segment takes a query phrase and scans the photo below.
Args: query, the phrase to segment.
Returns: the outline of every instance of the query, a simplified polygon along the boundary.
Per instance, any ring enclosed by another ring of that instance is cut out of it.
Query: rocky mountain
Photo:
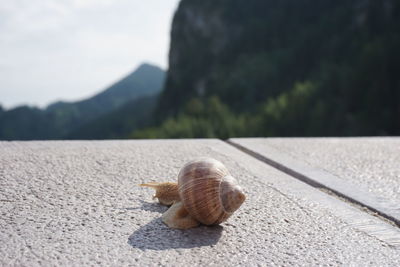
[[[161,90],[164,84],[165,74],[163,70],[155,66],[147,64],[143,64],[133,72],[96,95],[90,98],[76,102],[58,102],[50,105],[44,110],[25,106],[16,108],[6,111],[0,112],[0,139],[6,140],[49,139],[61,139],[66,138],[71,134],[84,125],[108,113],[117,111],[120,107],[125,109],[127,104],[139,99],[157,95]],[[142,109],[146,109],[146,105],[141,105]],[[135,116],[134,113],[129,116]]]
[[[206,106],[213,96],[213,103],[219,103],[237,116],[239,125],[231,129],[245,128],[245,131],[226,131],[228,136],[240,135],[251,136],[259,135],[264,136],[367,135],[400,135],[400,84],[398,75],[400,60],[400,2],[395,0],[372,1],[368,0],[325,0],[321,1],[299,0],[250,0],[246,1],[236,0],[182,0],[173,20],[168,70],[165,89],[162,93],[156,110],[157,126],[150,131],[141,131],[149,136],[162,137],[175,136],[176,132],[183,137],[190,135],[199,127],[205,131],[197,131],[196,136],[208,136],[219,131],[212,131],[213,127],[221,127],[203,114],[190,111],[189,103],[200,102]],[[201,116],[201,125],[188,124]]]

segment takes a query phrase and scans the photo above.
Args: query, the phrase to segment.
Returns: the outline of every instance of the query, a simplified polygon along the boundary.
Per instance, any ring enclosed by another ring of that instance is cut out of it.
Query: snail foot
[[[162,220],[165,224],[171,228],[182,229],[187,229],[199,226],[200,223],[191,217],[188,212],[180,201],[178,201],[173,204],[162,216]]]

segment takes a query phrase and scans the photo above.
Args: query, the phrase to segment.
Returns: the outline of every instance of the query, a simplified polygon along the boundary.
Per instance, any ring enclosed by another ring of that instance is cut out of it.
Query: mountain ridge
[[[71,102],[58,101],[49,105],[43,109],[35,107],[23,106],[19,106],[12,109],[0,112],[0,139],[9,140],[22,139],[20,140],[39,139],[61,139],[66,137],[69,133],[96,118],[121,107],[128,102],[133,100],[158,94],[164,85],[165,73],[160,67],[144,63],[118,81],[91,97],[79,101]],[[31,118],[29,121],[25,118]]]
[[[51,110],[58,106],[62,105],[71,104],[77,104],[86,103],[91,100],[98,98],[105,98],[111,96],[109,95],[115,93],[114,89],[116,89],[122,93],[120,87],[122,85],[125,83],[131,85],[131,82],[138,82],[134,80],[137,76],[142,77],[146,77],[152,71],[156,71],[160,73],[165,72],[160,67],[147,63],[141,63],[137,68],[125,75],[121,78],[112,83],[104,89],[100,91],[89,97],[80,100],[74,101],[64,101],[62,100],[51,103],[44,108],[46,110]],[[154,92],[151,91],[147,93],[150,95]],[[154,80],[157,81],[157,79]],[[155,87],[150,87],[153,88]]]

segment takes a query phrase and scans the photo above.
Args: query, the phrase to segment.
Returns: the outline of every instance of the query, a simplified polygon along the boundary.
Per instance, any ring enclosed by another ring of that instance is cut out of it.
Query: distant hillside
[[[400,135],[400,82],[399,78],[400,54],[400,1],[394,0],[373,1],[357,0],[326,0],[320,1],[298,0],[230,0],[181,0],[173,20],[168,70],[165,89],[162,93],[156,109],[157,123],[153,128],[131,135],[141,137],[203,137],[255,136],[376,135]],[[216,122],[214,118],[223,116],[230,122],[226,125]],[[221,114],[209,114],[207,110],[208,105]]]
[[[66,136],[66,139],[82,139],[86,140],[91,139],[113,139],[128,138],[128,135],[134,130],[148,126],[152,120],[152,116],[154,108],[157,102],[158,94],[157,95],[138,98],[130,101],[115,110],[105,114],[76,129]]]
[[[44,110],[24,106],[15,108],[11,110],[0,112],[0,139],[7,140],[51,139],[60,139],[65,138],[70,134],[87,123],[103,115],[113,111],[121,107],[128,102],[139,98],[156,95],[160,92],[163,86],[165,75],[164,71],[157,67],[146,64],[143,64],[132,73],[114,84],[100,93],[88,99],[76,102],[58,102],[50,105]],[[135,114],[130,115],[135,117]]]
[[[141,97],[153,95],[161,91],[165,77],[164,71],[153,65],[143,64],[132,73],[114,84],[100,93],[88,99],[82,101],[70,103],[58,102],[48,107],[45,112],[53,114],[57,117],[58,128],[64,130],[60,133],[62,137],[68,136],[69,133],[97,117],[119,108],[127,102]]]
[[[58,133],[54,123],[55,119],[52,114],[44,113],[42,109],[25,106],[20,106],[4,112],[0,114],[0,140],[20,140],[43,139],[54,139],[54,137],[58,135]]]
[[[133,72],[103,91],[88,99],[77,102],[70,103],[64,102],[57,102],[48,106],[47,111],[51,112],[57,109],[72,106],[75,108],[80,109],[80,112],[85,112],[89,115],[92,113],[105,113],[117,107],[119,107],[128,101],[140,97],[152,95],[159,92],[163,84],[165,74],[163,70],[155,66],[147,64],[142,64]]]

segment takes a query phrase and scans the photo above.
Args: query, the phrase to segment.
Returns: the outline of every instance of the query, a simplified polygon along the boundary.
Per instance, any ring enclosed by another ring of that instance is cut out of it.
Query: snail
[[[188,162],[180,171],[178,177],[178,183],[167,182],[165,183],[160,183],[152,182],[139,185],[154,188],[156,192],[152,199],[158,198],[160,204],[167,205],[172,205],[162,216],[162,221],[171,228],[186,229],[195,227],[201,224],[210,225],[214,225],[219,224],[225,221],[239,208],[246,198],[241,187],[237,183],[236,179],[232,177],[225,166],[220,162],[211,158],[201,158]]]

